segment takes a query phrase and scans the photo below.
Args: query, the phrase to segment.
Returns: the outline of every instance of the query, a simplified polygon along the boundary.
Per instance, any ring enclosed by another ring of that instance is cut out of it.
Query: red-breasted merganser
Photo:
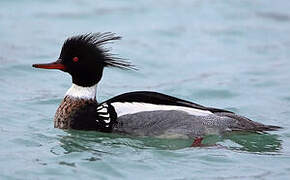
[[[92,33],[70,37],[64,43],[58,60],[52,63],[44,64],[33,64],[34,68],[57,69],[69,73],[72,78],[72,86],[67,92],[63,100],[57,110],[54,119],[54,127],[62,129],[94,130],[104,132],[117,133],[141,136],[180,137],[191,137],[193,138],[209,134],[218,134],[230,131],[252,131],[256,132],[263,131],[275,130],[279,128],[278,126],[265,125],[236,114],[227,110],[207,107],[188,101],[159,93],[146,91],[131,92],[119,95],[101,103],[96,102],[96,89],[97,83],[101,80],[104,67],[113,67],[130,70],[135,68],[130,63],[119,58],[113,57],[103,45],[121,38],[112,33]]]

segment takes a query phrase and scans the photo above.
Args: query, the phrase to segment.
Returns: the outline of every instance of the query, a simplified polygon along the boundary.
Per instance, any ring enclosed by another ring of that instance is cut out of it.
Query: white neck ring
[[[71,88],[66,92],[66,96],[75,97],[73,98],[88,99],[96,99],[96,90],[97,84],[94,85],[89,87],[85,87],[79,86],[75,84],[72,84]]]

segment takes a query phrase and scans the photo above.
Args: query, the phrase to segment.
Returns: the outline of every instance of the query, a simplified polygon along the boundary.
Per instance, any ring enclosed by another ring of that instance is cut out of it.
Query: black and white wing
[[[95,120],[96,126],[100,131],[105,132],[111,132],[112,130],[113,125],[116,123],[116,119],[117,119],[116,113],[113,107],[109,104],[105,103],[102,103],[97,106],[96,116]]]
[[[176,134],[190,136],[203,135],[209,133],[222,132],[236,130],[257,131],[270,130],[272,127],[257,123],[245,117],[236,115],[235,113],[222,109],[207,107],[194,103],[159,93],[144,91],[140,91],[136,92],[131,92],[120,95],[108,100],[104,103],[109,104],[115,112],[117,119],[116,126],[114,126],[112,130],[116,132],[129,134],[150,136],[155,135],[161,136],[165,134],[176,135]]]
[[[116,111],[118,116],[120,116],[119,111],[123,116],[126,112],[131,114],[135,112],[145,111],[168,110],[179,110],[187,112],[193,115],[199,115],[210,114],[218,112],[222,112],[233,113],[227,110],[208,107],[203,106],[195,103],[177,98],[163,94],[155,92],[145,91],[135,91],[137,92],[132,92],[119,95],[106,101],[106,103],[112,104]]]

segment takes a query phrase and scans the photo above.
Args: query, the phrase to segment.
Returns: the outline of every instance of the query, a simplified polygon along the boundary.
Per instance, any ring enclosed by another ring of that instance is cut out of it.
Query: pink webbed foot
[[[202,144],[203,137],[196,137],[194,140],[194,141],[190,147],[211,147],[224,148],[228,148],[226,147],[221,145],[215,144],[212,145]]]
[[[194,141],[191,146],[192,147],[200,147],[204,146],[202,143],[203,138],[201,137],[196,137],[194,140]]]

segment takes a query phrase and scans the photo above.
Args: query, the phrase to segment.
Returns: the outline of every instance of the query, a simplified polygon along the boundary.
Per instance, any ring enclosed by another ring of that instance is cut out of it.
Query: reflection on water
[[[140,149],[151,149],[172,150],[176,150],[190,147],[194,140],[192,139],[165,139],[150,137],[132,137],[121,135],[96,132],[79,131],[73,130],[69,130],[65,136],[60,137],[60,145],[64,150],[63,154],[67,154],[73,152],[81,152],[85,151],[89,152],[94,155],[93,159],[96,158],[95,156],[99,157],[105,154],[114,154],[114,149],[118,148],[127,147],[135,148]],[[280,140],[278,135],[263,133],[237,132],[229,133],[222,136],[215,135],[211,135],[204,137],[203,144],[205,145],[204,148],[223,148],[231,150],[237,150],[243,152],[261,153],[266,154],[280,151],[282,147],[282,141]],[[90,158],[87,160],[91,160]]]
[[[260,133],[235,133],[233,134],[227,134],[225,137],[238,144],[242,146],[240,147],[231,147],[231,149],[234,149],[242,151],[253,152],[262,153],[279,152],[280,149],[281,151],[282,145],[282,140],[279,140],[279,136],[274,134]]]
[[[106,136],[102,133],[98,132],[94,132],[88,131],[89,132],[83,131],[69,130],[65,136],[61,136],[59,142],[60,140],[60,146],[65,150],[63,154],[67,154],[73,152],[80,152],[87,151],[93,154],[100,155],[103,153],[109,153],[109,152],[98,150],[98,146],[102,145],[106,145],[106,141],[107,141],[114,137],[107,136],[111,134],[109,134]]]

